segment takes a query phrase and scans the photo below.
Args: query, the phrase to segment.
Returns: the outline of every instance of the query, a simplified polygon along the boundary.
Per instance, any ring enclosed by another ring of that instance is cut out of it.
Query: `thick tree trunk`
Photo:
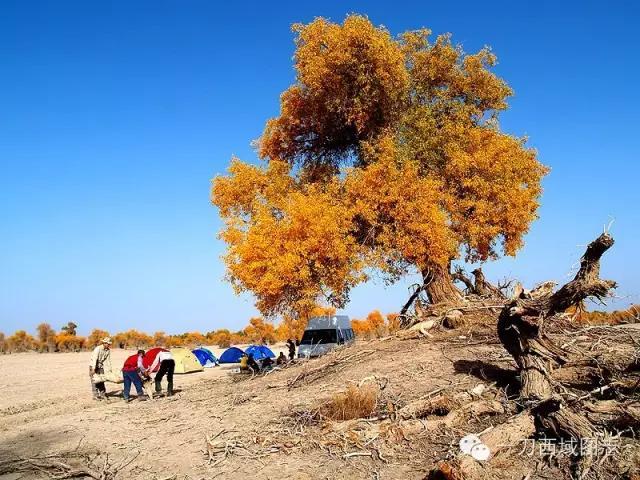
[[[452,275],[448,267],[434,266],[424,269],[422,273],[423,281],[423,285],[416,285],[415,289],[401,309],[400,313],[401,317],[401,325],[404,329],[414,323],[406,315],[412,305],[416,304],[420,301],[419,297],[422,292],[425,292],[431,304],[435,304],[449,302],[454,303],[459,301],[463,298],[459,289],[454,285]]]
[[[447,302],[454,302],[462,300],[462,294],[454,284],[449,268],[435,265],[423,271],[424,288],[431,304],[435,304]]]
[[[482,296],[495,296],[500,298],[504,298],[502,292],[496,287],[487,281],[480,267],[471,272],[474,276],[475,282],[475,293]]]

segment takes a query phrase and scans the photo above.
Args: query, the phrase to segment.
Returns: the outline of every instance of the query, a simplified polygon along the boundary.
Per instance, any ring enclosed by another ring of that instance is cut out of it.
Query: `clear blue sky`
[[[215,237],[220,223],[208,198],[210,179],[225,170],[232,153],[255,162],[249,142],[259,136],[266,118],[277,115],[279,94],[293,81],[291,24],[323,16],[340,22],[348,12],[362,13],[396,33],[425,26],[437,33],[450,31],[468,52],[490,44],[500,59],[497,70],[517,92],[501,123],[510,133],[526,134],[552,172],[546,180],[542,207],[520,256],[486,266],[489,277],[518,276],[527,285],[547,279],[564,281],[584,247],[614,217],[613,234],[618,242],[604,260],[603,275],[620,281],[618,307],[640,300],[638,157],[640,152],[638,80],[640,43],[636,31],[640,11],[636,2],[426,2],[314,2],[112,1],[108,2],[4,0],[0,7],[0,329],[6,333],[47,321],[57,328],[72,319],[84,334],[97,325],[113,332],[129,328],[174,332],[242,327],[254,312],[250,297],[237,298],[223,280],[222,245]],[[346,312],[357,317],[377,307],[384,312],[397,310],[406,296],[406,282],[386,290],[380,282],[357,289]]]

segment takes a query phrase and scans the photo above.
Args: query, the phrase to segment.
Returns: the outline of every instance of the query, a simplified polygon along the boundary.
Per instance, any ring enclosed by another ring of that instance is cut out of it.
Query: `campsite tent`
[[[170,350],[175,362],[175,373],[180,374],[203,371],[203,367],[196,356],[187,348],[174,348]]]
[[[167,351],[169,350],[160,347],[156,347],[151,349],[146,352],[143,358],[143,366],[148,369],[153,363],[155,359],[159,352],[163,351]],[[159,369],[159,365],[153,370],[156,371]]]
[[[226,350],[222,354],[219,359],[219,363],[239,363],[241,358],[244,353],[240,348],[235,347],[231,347]]]
[[[245,352],[248,356],[249,354],[253,355],[254,360],[262,360],[269,357],[274,358],[276,357],[274,353],[265,345],[253,345],[248,347]]]
[[[202,366],[206,368],[213,367],[217,364],[217,359],[213,353],[209,350],[205,348],[201,347],[193,350],[192,352],[197,358]]]

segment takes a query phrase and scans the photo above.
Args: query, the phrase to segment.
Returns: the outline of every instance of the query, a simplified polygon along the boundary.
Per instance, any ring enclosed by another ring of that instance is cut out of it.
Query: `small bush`
[[[375,414],[377,408],[380,391],[377,385],[367,384],[359,387],[352,384],[347,387],[346,391],[335,394],[321,409],[321,414],[328,418],[339,421],[370,417]]]

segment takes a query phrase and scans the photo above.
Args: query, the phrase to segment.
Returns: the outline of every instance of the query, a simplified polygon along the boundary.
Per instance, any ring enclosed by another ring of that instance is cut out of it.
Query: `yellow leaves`
[[[342,25],[334,24],[320,17],[307,25],[295,25],[296,41],[295,65],[298,82],[285,91],[281,98],[281,115],[276,119],[269,120],[260,143],[259,153],[262,158],[281,158],[291,162],[298,161],[303,164],[309,161],[333,162],[337,156],[351,153],[358,141],[372,137],[398,116],[408,93],[409,78],[402,49],[386,30],[374,26],[363,16],[352,15],[347,17]]]
[[[386,30],[374,27],[367,18],[355,14],[347,17],[342,25],[332,24],[321,18],[306,26],[297,25],[294,30],[298,35],[296,42],[295,65],[300,83],[310,95],[309,101],[320,103],[327,113],[340,116],[346,125],[353,125],[358,133],[370,132],[377,120],[374,115],[378,109],[391,110],[402,99],[408,84],[408,78],[401,49]]]
[[[253,168],[234,168],[232,176],[216,179],[213,190],[213,200],[219,205],[227,226],[220,236],[230,245],[225,258],[229,278],[238,292],[251,291],[256,295],[258,308],[267,315],[293,310],[298,311],[315,304],[321,293],[340,304],[346,300],[346,292],[363,278],[357,254],[357,245],[349,233],[351,226],[350,210],[341,200],[338,181],[325,185],[298,185],[273,162],[267,168],[259,169],[259,176]],[[233,203],[233,192],[238,192],[238,205],[250,205],[250,208],[237,208]],[[251,184],[255,185],[252,191],[242,190]]]
[[[406,265],[414,265],[421,269],[432,263],[446,263],[456,252],[456,244],[447,226],[447,216],[441,206],[441,183],[438,179],[420,176],[418,164],[398,157],[392,141],[388,137],[375,147],[366,147],[378,153],[378,160],[363,168],[350,170],[345,179],[346,201],[353,205],[355,218],[361,233],[362,241],[376,267],[393,275],[403,270]]]
[[[87,338],[87,345],[90,349],[100,344],[101,340],[106,337],[110,336],[109,332],[101,329],[93,329],[90,334]]]
[[[215,202],[224,217],[236,215],[247,215],[252,213],[259,205],[263,197],[267,196],[273,200],[279,198],[294,182],[288,174],[289,169],[285,162],[271,161],[267,169],[242,162],[234,156],[228,169],[230,176],[226,177],[219,176],[214,179],[211,194],[212,202],[215,197]]]
[[[259,317],[251,318],[248,326],[244,328],[243,333],[244,331],[245,340],[251,343],[267,343],[271,344],[277,341],[274,325]]]
[[[211,196],[226,224],[220,236],[229,246],[225,259],[228,276],[237,292],[251,291],[255,296],[258,308],[266,315],[288,312],[308,312],[322,299],[337,307],[346,304],[350,288],[365,280],[370,269],[381,271],[392,281],[411,270],[446,272],[451,260],[465,252],[468,260],[488,260],[503,252],[512,256],[522,245],[522,239],[537,211],[543,176],[548,172],[522,140],[500,132],[497,119],[512,92],[507,83],[490,70],[498,61],[488,47],[468,55],[445,34],[430,42],[428,29],[404,33],[397,39],[362,16],[349,15],[341,25],[319,18],[307,25],[294,25],[296,82],[282,94],[280,116],[268,121],[258,145],[260,157],[268,161],[267,167],[259,167],[232,160],[228,176],[215,178]]]
[[[446,180],[446,207],[450,215],[453,230],[459,235],[462,243],[466,245],[469,259],[484,260],[497,256],[495,241],[502,238],[504,252],[511,256],[522,246],[522,237],[528,230],[530,222],[535,219],[541,188],[541,180],[548,170],[536,160],[536,151],[524,147],[522,140],[485,128],[476,128],[469,131],[464,145],[451,145],[447,152],[449,160],[443,170],[442,175]]]
[[[351,323],[354,332],[356,336],[364,338],[378,338],[398,330],[399,326],[399,315],[396,313],[390,313],[386,315],[386,321],[382,314],[377,310],[370,312],[364,320],[353,319]]]

